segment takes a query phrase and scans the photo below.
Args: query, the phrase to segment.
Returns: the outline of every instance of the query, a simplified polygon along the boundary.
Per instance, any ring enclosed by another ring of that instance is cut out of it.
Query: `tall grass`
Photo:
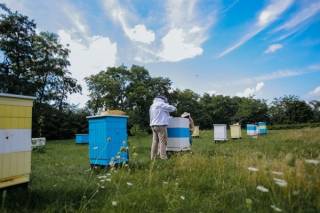
[[[274,211],[293,212],[320,212],[320,164],[315,161],[310,162],[304,160],[309,159],[320,160],[320,128],[271,131],[268,135],[256,139],[246,138],[216,144],[212,142],[212,131],[201,132],[201,137],[193,141],[192,152],[176,154],[166,161],[149,161],[149,155],[151,136],[139,136],[129,138],[130,150],[130,161],[129,166],[123,168],[97,171],[90,170],[87,145],[77,145],[72,141],[49,141],[44,152],[34,152],[32,162],[32,181],[27,192],[19,188],[8,190],[3,211],[12,212],[70,212],[75,211],[86,212],[90,211],[97,212],[270,212]]]

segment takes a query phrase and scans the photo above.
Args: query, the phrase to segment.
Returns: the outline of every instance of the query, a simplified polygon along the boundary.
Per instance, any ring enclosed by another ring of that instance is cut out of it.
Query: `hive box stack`
[[[241,138],[241,125],[237,124],[232,124],[234,125],[230,125],[230,130],[231,138],[233,139],[237,139]]]
[[[93,166],[97,165],[100,166],[109,166],[117,164],[128,163],[128,147],[127,124],[128,116],[120,115],[98,115],[96,116],[91,116],[87,117],[89,121],[89,152],[90,164]]]
[[[252,137],[256,137],[258,133],[258,130],[257,125],[253,124],[247,124],[247,135]]]
[[[31,170],[31,152],[32,148],[31,141],[32,113],[32,109],[34,97],[0,93],[0,189],[6,187],[29,182]]]
[[[189,120],[186,118],[174,117],[170,119],[169,124],[167,129],[168,137],[167,151],[185,151],[190,150],[190,139]]]
[[[212,140],[217,141],[226,141],[227,139],[227,125],[225,124],[214,124],[213,127],[214,135],[214,139]]]
[[[88,144],[89,140],[89,138],[88,134],[76,134],[75,140],[76,142],[76,144]]]
[[[259,135],[263,135],[267,134],[267,127],[265,122],[259,122],[258,125],[258,131]]]

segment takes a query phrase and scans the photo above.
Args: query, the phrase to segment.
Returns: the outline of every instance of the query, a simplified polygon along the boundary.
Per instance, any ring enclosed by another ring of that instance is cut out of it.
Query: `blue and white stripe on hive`
[[[250,136],[256,136],[258,132],[257,131],[257,125],[253,124],[247,124],[247,135]]]
[[[267,134],[267,127],[265,122],[259,122],[258,125],[258,131],[259,135]]]
[[[190,150],[190,136],[189,121],[187,118],[173,117],[169,120],[169,124],[167,129],[168,137],[167,151],[181,151]]]

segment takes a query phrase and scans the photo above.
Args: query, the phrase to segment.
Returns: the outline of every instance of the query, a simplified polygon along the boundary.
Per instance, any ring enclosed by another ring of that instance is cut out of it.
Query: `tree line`
[[[149,108],[155,96],[160,94],[168,97],[171,104],[177,106],[177,111],[172,116],[179,116],[185,111],[190,112],[196,124],[203,128],[211,128],[213,123],[223,123],[230,124],[236,122],[244,124],[257,121],[265,121],[271,124],[293,124],[311,122],[320,122],[320,102],[316,100],[309,102],[302,100],[295,96],[287,96],[275,99],[271,104],[267,104],[266,100],[256,99],[252,97],[233,97],[220,95],[198,94],[189,89],[183,90],[173,89],[171,80],[163,77],[152,77],[144,67],[133,65],[129,68],[125,66],[110,67],[94,75],[88,76],[85,80],[89,90],[89,100],[84,109],[68,104],[68,96],[75,93],[81,93],[81,87],[71,74],[69,70],[70,63],[68,59],[70,50],[61,44],[57,35],[49,32],[37,32],[35,22],[17,11],[13,12],[3,4],[0,4],[0,92],[37,96],[33,110],[33,137],[44,136],[51,139],[56,138],[72,138],[74,134],[87,132],[87,124],[86,115],[95,114],[102,110],[113,109],[119,109],[127,112],[130,117],[129,122],[129,128],[133,130],[149,131]]]
[[[167,96],[171,104],[177,106],[177,112],[173,113],[173,116],[179,116],[185,111],[191,113],[196,125],[206,129],[212,128],[213,123],[220,123],[227,124],[238,123],[243,124],[261,121],[264,121],[270,124],[293,124],[311,122],[320,122],[320,101],[315,101],[308,102],[301,100],[296,96],[290,95],[274,99],[271,104],[267,104],[266,100],[256,99],[253,97],[234,97],[219,95],[211,95],[206,93],[202,95],[196,93],[189,89],[183,90],[173,89],[170,79],[161,77],[153,78],[144,67],[134,65],[129,68],[124,66],[107,68],[106,70],[86,78],[90,93],[90,100],[88,104],[89,109],[96,113],[100,110],[113,109],[120,109],[127,112],[130,117],[129,126],[139,125],[139,127],[147,131],[149,123],[149,108],[152,103],[154,97],[159,94]]]

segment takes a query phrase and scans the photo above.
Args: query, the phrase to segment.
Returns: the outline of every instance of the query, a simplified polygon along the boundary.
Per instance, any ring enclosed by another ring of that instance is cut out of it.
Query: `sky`
[[[88,99],[88,92],[84,78],[112,66],[124,65],[129,67],[133,64],[144,66],[155,77],[167,77],[171,79],[174,88],[185,89],[191,89],[200,94],[204,93],[246,97],[252,96],[270,101],[274,98],[286,95],[296,95],[305,100],[320,100],[320,0],[157,0],[45,0],[0,0],[13,10],[17,10],[35,20],[38,31],[49,31],[58,34],[62,44],[69,44],[72,76],[76,78],[83,87],[83,94],[72,95],[69,99],[70,103],[84,105]]]

